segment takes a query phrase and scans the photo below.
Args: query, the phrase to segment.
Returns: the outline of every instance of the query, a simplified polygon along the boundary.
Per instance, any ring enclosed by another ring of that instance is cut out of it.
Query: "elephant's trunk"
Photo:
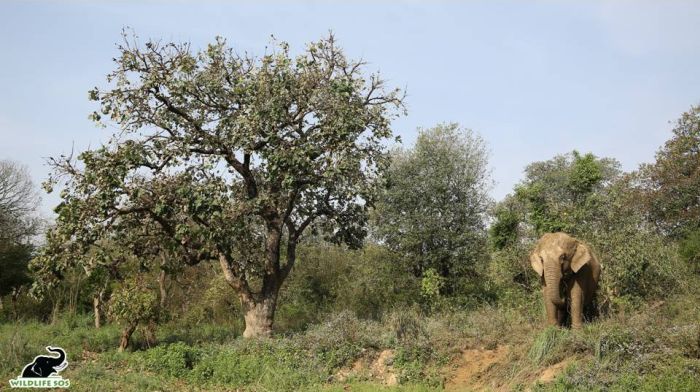
[[[50,363],[51,366],[55,367],[60,365],[65,361],[66,355],[65,351],[59,348],[57,348],[47,347],[47,351],[60,354],[59,355],[59,357],[53,359]]]
[[[565,300],[561,297],[560,292],[560,284],[562,276],[560,267],[558,263],[545,263],[545,272],[544,270],[546,290],[548,299],[556,306],[561,307],[565,305]]]

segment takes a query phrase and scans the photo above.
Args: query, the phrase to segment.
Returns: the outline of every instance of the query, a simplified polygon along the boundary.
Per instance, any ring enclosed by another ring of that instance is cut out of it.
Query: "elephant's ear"
[[[41,368],[41,366],[36,366],[39,364],[35,363],[31,368],[34,373],[38,375],[44,377],[43,372]]]
[[[537,251],[533,251],[530,255],[530,260],[532,268],[534,269],[537,274],[541,277],[543,276],[544,269],[543,264],[538,252]]]
[[[576,250],[572,258],[571,263],[571,268],[574,273],[576,273],[585,265],[589,263],[592,258],[590,251],[586,245],[579,243],[576,248]]]

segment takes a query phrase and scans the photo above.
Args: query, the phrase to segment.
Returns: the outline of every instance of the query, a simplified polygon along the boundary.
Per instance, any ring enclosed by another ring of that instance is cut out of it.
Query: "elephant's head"
[[[562,279],[570,276],[576,273],[593,259],[590,251],[586,245],[564,233],[548,233],[543,236],[530,256],[531,267],[544,279],[546,298],[559,307],[564,306],[565,300],[562,296],[560,289]]]
[[[67,365],[65,351],[60,348],[55,348],[50,346],[46,347],[47,351],[58,354],[58,357],[42,356],[37,356],[31,364],[27,365],[23,374],[24,377],[47,377],[64,369]]]

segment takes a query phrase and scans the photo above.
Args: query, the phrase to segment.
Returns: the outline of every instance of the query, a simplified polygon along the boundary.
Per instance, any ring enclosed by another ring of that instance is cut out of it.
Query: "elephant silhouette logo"
[[[23,369],[21,374],[18,378],[10,380],[10,386],[13,388],[66,388],[70,386],[70,380],[62,378],[58,373],[62,371],[68,366],[67,356],[65,350],[59,347],[46,346],[46,350],[50,353],[59,355],[58,356],[48,355],[37,355],[32,362],[26,365]]]

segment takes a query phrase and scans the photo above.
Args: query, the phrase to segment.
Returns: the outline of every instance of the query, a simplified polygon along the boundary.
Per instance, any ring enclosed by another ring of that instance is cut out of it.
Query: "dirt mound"
[[[456,362],[455,367],[450,379],[445,386],[447,390],[455,391],[464,390],[497,390],[499,386],[494,381],[489,382],[488,373],[495,365],[505,363],[510,349],[506,346],[499,346],[492,350],[488,350],[484,348],[466,350]]]
[[[560,362],[550,366],[544,369],[541,373],[537,381],[544,383],[552,382],[561,372],[565,370],[568,365],[573,362],[573,358],[568,358]]]
[[[369,378],[381,381],[383,385],[393,386],[398,384],[398,378],[393,368],[394,354],[394,350],[384,350],[374,359],[362,358],[355,361],[351,367],[342,369],[336,373],[334,378],[336,381],[343,382],[350,378],[356,377],[363,378]]]

